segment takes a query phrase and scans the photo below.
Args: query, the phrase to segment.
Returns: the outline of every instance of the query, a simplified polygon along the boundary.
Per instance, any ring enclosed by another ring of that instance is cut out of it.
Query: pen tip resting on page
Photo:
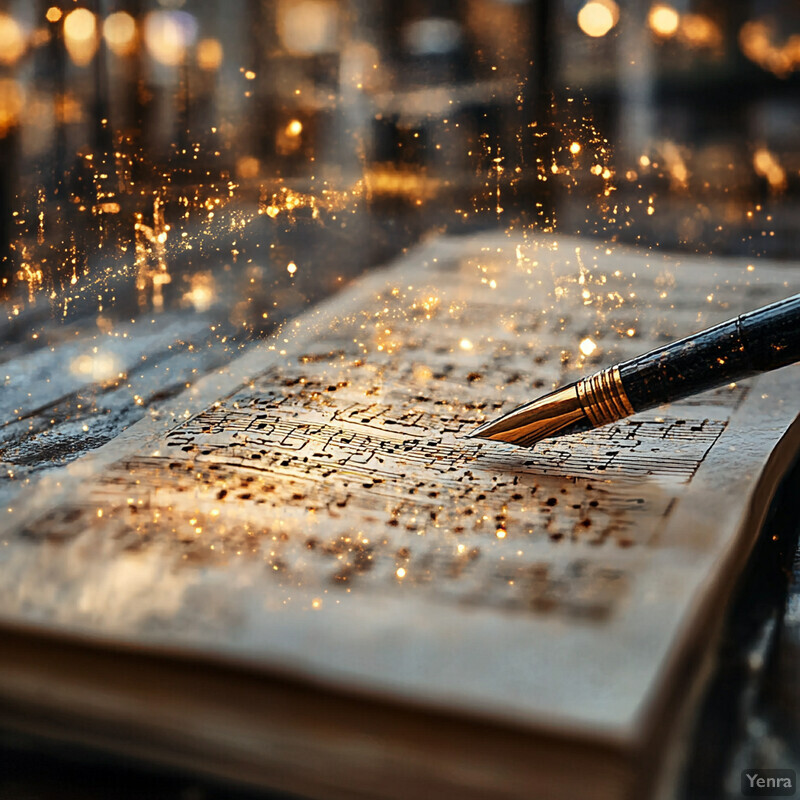
[[[469,438],[481,438],[509,443],[528,448],[544,438],[587,430],[592,427],[580,402],[575,384],[572,384],[522,406],[495,420],[484,423],[468,434]]]

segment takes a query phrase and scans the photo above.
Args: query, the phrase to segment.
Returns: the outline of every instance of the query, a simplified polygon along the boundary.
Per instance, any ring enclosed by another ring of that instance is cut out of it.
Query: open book
[[[0,663],[0,721],[316,798],[484,797],[635,798],[667,792],[728,599],[779,479],[800,445],[797,409],[800,375],[794,367],[721,389],[586,434],[544,441],[531,450],[463,437],[473,427],[564,382],[791,293],[788,267],[733,260],[680,258],[572,238],[481,236],[434,240],[289,323],[279,333],[160,408],[90,456],[46,476],[3,509],[3,545],[0,549],[0,611],[7,651]]]

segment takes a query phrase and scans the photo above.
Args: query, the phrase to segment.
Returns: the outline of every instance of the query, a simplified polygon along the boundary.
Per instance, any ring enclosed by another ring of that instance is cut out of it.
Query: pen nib
[[[519,407],[497,419],[483,424],[468,434],[468,438],[483,438],[528,447],[545,438],[587,430],[592,427],[581,405],[575,383]]]

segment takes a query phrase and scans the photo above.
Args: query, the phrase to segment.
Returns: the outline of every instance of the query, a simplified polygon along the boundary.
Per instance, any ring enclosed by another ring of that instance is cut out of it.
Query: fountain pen
[[[471,431],[467,436],[506,442],[521,446],[531,446],[542,439],[586,431],[612,423],[638,412],[797,362],[800,358],[800,293],[743,315],[590,375],[520,407]]]

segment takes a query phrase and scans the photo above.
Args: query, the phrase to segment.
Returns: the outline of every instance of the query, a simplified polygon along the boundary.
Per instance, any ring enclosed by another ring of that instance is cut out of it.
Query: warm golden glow
[[[661,151],[671,178],[671,187],[674,189],[684,189],[687,187],[690,174],[680,149],[674,142],[666,141],[661,146]]]
[[[26,47],[26,42],[24,34],[21,27],[14,18],[6,14],[0,13],[0,63],[8,65],[13,65],[24,54]]]
[[[62,15],[62,11],[58,7],[52,6],[47,10],[46,15],[47,22],[56,23],[61,19]]]
[[[569,148],[570,152],[574,155],[580,153],[582,148],[580,142],[572,142]]]
[[[0,80],[0,136],[4,136],[10,128],[17,124],[21,112],[23,107],[23,93],[20,85],[16,80],[5,78]]]
[[[94,37],[96,32],[96,19],[93,13],[85,8],[77,8],[68,14],[64,22],[64,33],[66,38],[76,41],[82,41],[90,39]]]
[[[723,41],[722,33],[718,25],[708,16],[701,14],[686,14],[681,21],[680,28],[680,39],[691,47],[720,48]]]
[[[198,312],[206,312],[213,304],[215,293],[215,285],[214,278],[211,272],[205,271],[192,275],[190,281],[191,289],[183,295],[184,304],[190,305]]]
[[[66,47],[71,58],[76,65],[81,66],[87,65],[93,57],[97,48],[96,34],[97,28],[95,15],[86,8],[76,8],[65,17],[63,27]]]
[[[223,60],[224,54],[222,45],[218,39],[212,38],[206,38],[198,41],[196,52],[198,66],[205,71],[216,71],[221,65]]]
[[[374,195],[393,195],[412,199],[419,205],[437,192],[441,185],[441,179],[431,176],[425,171],[399,167],[390,163],[373,165],[365,171],[365,177],[370,193]]]
[[[334,51],[337,43],[338,5],[330,0],[283,0],[278,7],[278,32],[283,45],[290,52],[304,55]]]
[[[119,361],[114,354],[100,351],[96,347],[91,354],[87,353],[73,358],[70,364],[70,372],[75,375],[83,377],[90,377],[93,381],[104,382],[114,379],[118,376],[120,369]]]
[[[302,123],[298,120],[294,119],[287,125],[286,130],[286,134],[291,137],[296,137],[300,135],[303,129]]]
[[[680,22],[680,17],[677,11],[669,5],[661,4],[656,4],[651,9],[648,16],[648,23],[652,31],[658,35],[665,38],[671,37],[677,32]]]
[[[136,24],[134,18],[126,12],[116,12],[107,17],[103,25],[103,33],[110,50],[121,57],[134,51],[136,43]]]
[[[787,77],[800,66],[800,34],[791,34],[782,45],[777,45],[773,40],[773,31],[766,22],[755,20],[747,23],[740,29],[739,42],[742,51],[746,57],[764,69],[769,71],[782,78]]]
[[[580,342],[579,348],[581,352],[584,356],[589,356],[593,354],[597,348],[596,343],[592,339],[587,337]]]
[[[776,192],[783,191],[786,187],[786,171],[780,164],[775,156],[765,147],[761,147],[756,150],[753,156],[753,166],[756,173],[767,180],[771,190]]]
[[[597,38],[605,36],[615,25],[618,19],[619,9],[614,0],[589,0],[580,10],[577,17],[578,25],[585,34],[591,37]]]
[[[256,158],[252,156],[244,156],[239,158],[236,165],[236,171],[239,178],[246,179],[251,179],[257,177],[260,172],[260,161]]]
[[[183,62],[187,48],[193,41],[196,31],[196,19],[186,12],[176,11],[152,11],[145,17],[144,28],[144,40],[148,51],[154,59],[167,66],[177,66]]]
[[[172,282],[168,269],[165,245],[168,237],[169,225],[164,222],[163,201],[158,195],[153,203],[153,225],[149,226],[143,220],[143,215],[138,212],[135,216],[134,230],[135,234],[135,253],[136,285],[140,307],[145,307],[149,300],[155,310],[163,309],[163,286]]]

